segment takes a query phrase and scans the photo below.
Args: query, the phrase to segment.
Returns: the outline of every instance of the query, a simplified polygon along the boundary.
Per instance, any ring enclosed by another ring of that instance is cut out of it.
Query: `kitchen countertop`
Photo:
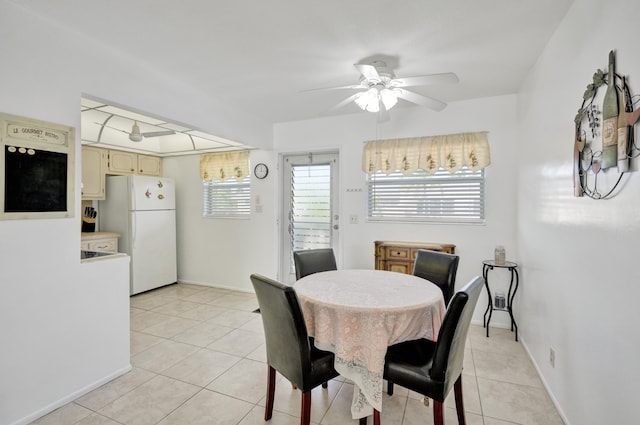
[[[116,237],[116,238],[120,237],[120,234],[115,232],[104,232],[100,231],[98,232],[81,232],[81,239],[84,240],[89,240],[105,238],[112,237]]]

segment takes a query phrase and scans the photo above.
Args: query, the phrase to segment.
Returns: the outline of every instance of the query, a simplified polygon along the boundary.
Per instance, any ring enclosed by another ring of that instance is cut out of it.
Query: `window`
[[[203,182],[203,217],[209,217],[232,218],[248,218],[250,214],[250,202],[251,198],[250,189],[250,176],[247,176],[239,181],[234,178],[223,181],[216,179]]]
[[[452,173],[441,168],[432,175],[420,169],[407,175],[397,172],[387,174],[380,172],[370,174],[367,180],[368,202],[368,219],[376,221],[430,221],[460,223],[482,223],[484,219],[484,168],[475,172],[463,166],[459,171]]]

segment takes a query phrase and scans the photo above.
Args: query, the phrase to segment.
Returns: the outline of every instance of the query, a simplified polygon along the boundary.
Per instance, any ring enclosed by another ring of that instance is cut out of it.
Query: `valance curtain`
[[[200,162],[200,172],[201,178],[205,181],[209,181],[214,179],[218,179],[224,181],[231,178],[242,179],[249,175],[249,150],[242,151],[226,152],[219,153],[207,154],[201,155]]]
[[[475,132],[423,137],[367,141],[363,149],[362,170],[370,175],[380,171],[386,174],[399,171],[406,175],[421,169],[433,175],[440,167],[452,173],[456,172],[465,166],[474,171],[481,170],[490,164],[490,155],[487,132]]]

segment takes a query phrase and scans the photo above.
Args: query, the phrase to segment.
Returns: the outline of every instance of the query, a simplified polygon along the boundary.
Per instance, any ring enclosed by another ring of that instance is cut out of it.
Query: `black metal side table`
[[[484,314],[483,326],[486,328],[486,336],[489,337],[489,324],[494,310],[499,311],[505,311],[509,313],[511,322],[511,331],[515,331],[515,340],[518,341],[518,329],[517,324],[513,315],[513,301],[518,288],[519,281],[519,277],[517,269],[518,265],[514,262],[505,261],[505,264],[498,264],[493,260],[485,260],[483,263],[483,276],[488,297],[488,304]],[[506,308],[498,308],[493,306],[493,299],[489,285],[488,272],[496,268],[505,268],[510,271],[511,277],[508,292],[506,299]]]

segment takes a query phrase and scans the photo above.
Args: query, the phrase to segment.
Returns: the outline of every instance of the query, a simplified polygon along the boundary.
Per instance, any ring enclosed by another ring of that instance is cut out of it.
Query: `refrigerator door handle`
[[[131,228],[130,230],[132,249],[135,248],[136,244],[136,214],[131,213]]]

